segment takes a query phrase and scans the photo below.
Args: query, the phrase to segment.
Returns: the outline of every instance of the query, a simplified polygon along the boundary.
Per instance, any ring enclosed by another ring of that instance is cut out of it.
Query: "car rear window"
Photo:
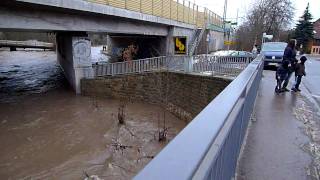
[[[287,45],[287,43],[264,43],[262,49],[262,51],[284,51]]]

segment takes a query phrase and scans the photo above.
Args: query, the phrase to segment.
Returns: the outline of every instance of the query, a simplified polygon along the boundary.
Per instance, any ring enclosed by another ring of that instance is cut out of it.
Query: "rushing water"
[[[22,51],[15,51],[11,52],[7,50],[0,50],[0,101],[11,101],[22,96],[31,94],[42,93],[55,89],[58,89],[62,87],[66,88],[68,85],[62,71],[59,66],[56,60],[56,53],[52,51],[40,51],[36,50]],[[100,52],[103,46],[101,46],[91,48],[92,62],[95,63],[106,62],[108,61],[108,57]]]
[[[43,93],[49,91],[49,90],[58,88],[65,84],[65,81],[61,70],[57,63],[56,58],[55,52],[49,51],[12,51],[14,52],[6,51],[0,51],[0,95],[1,101],[12,101],[13,98],[18,98],[19,96],[31,94],[36,93]]]
[[[119,126],[116,117],[119,104],[118,100],[77,96],[68,86],[56,61],[56,53],[47,51],[18,51],[14,52],[0,51],[0,157],[0,179],[84,179],[84,172],[90,175],[95,174],[104,179],[130,179],[150,161],[167,143],[159,143],[156,138],[159,127],[159,113],[161,109],[157,106],[138,102],[127,104],[125,125]],[[169,129],[168,134],[168,140],[172,139],[186,124],[167,112],[166,123]],[[128,148],[118,148],[120,144]],[[93,51],[93,57],[100,58],[99,54],[95,56]]]

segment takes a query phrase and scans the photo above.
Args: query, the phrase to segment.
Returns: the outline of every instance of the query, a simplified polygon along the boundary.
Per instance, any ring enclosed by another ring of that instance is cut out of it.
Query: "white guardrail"
[[[96,77],[101,76],[110,76],[127,74],[136,73],[140,73],[165,70],[170,71],[174,71],[199,73],[220,74],[224,75],[235,76],[239,74],[253,59],[252,57],[242,57],[222,56],[202,55],[192,56],[163,56],[130,61],[113,63],[97,64],[93,65],[94,74]]]

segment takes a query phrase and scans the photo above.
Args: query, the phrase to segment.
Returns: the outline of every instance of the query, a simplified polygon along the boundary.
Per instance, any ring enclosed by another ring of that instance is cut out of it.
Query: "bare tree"
[[[238,29],[236,34],[237,38],[238,46],[237,48],[247,50],[251,49],[254,43],[261,43],[262,33],[266,32],[268,34],[272,34],[275,40],[280,40],[281,32],[287,29],[292,22],[294,13],[294,9],[291,0],[258,0],[249,11],[245,21]]]
[[[121,124],[125,124],[126,114],[128,103],[131,102],[130,97],[127,93],[124,93],[120,98],[120,100],[118,110],[118,114],[117,119],[118,117],[118,123]],[[128,88],[129,84],[129,81],[128,76],[126,76],[122,83],[122,88],[124,91]]]

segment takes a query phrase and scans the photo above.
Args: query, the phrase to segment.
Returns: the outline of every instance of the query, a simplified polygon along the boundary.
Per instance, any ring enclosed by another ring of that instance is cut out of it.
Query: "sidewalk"
[[[253,121],[248,131],[248,137],[239,163],[238,176],[238,180],[303,180],[312,179],[308,175],[312,167],[312,157],[305,149],[309,149],[310,139],[305,133],[305,127],[308,122],[303,122],[303,118],[298,117],[309,117],[313,110],[308,110],[304,98],[300,93],[287,92],[278,95],[274,93],[275,84],[274,71],[264,71],[255,107],[255,117],[256,121]]]

